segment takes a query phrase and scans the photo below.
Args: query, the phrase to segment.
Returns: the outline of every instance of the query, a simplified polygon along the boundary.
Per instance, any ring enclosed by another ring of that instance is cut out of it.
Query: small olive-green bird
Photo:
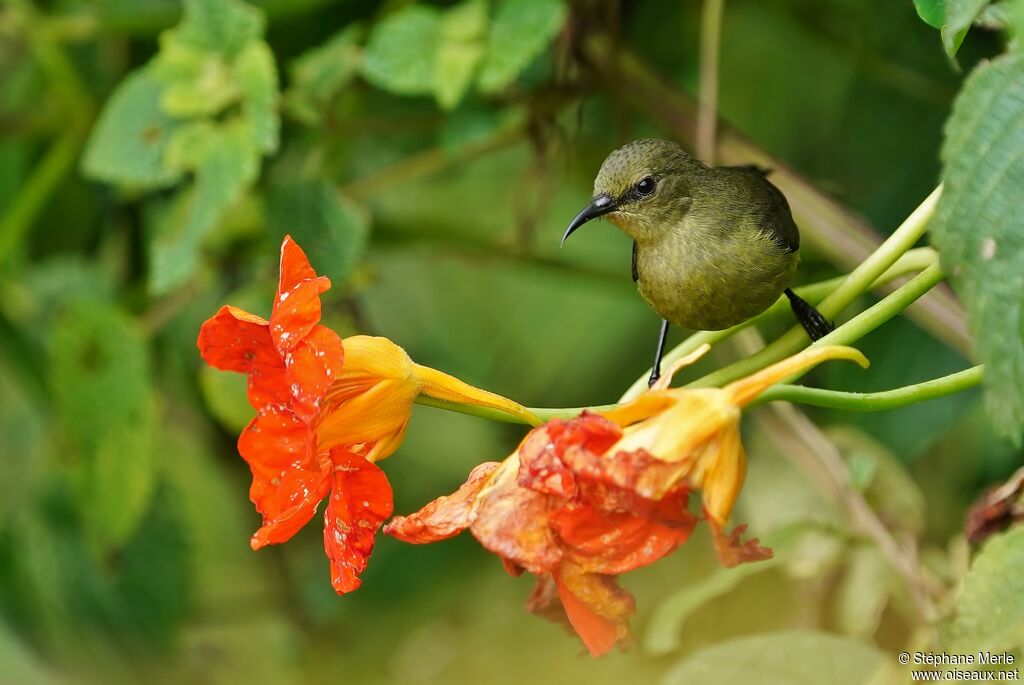
[[[562,239],[562,243],[583,224],[603,215],[633,239],[632,276],[642,297],[663,318],[650,384],[657,380],[669,323],[693,330],[722,330],[746,321],[764,311],[785,293],[798,320],[814,341],[833,329],[823,316],[788,287],[798,264],[799,234],[784,196],[757,167],[709,167],[687,154],[677,143],[644,138],[614,150],[603,163],[595,181],[593,200],[572,220]]]

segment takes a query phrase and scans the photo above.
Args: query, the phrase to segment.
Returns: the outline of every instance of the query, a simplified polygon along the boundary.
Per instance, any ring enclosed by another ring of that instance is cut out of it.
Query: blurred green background
[[[533,406],[570,406],[611,402],[648,367],[658,324],[629,279],[630,243],[606,223],[559,251],[560,231],[589,197],[592,178],[607,152],[632,138],[654,135],[693,143],[692,108],[698,84],[701,3],[694,0],[389,2],[311,0],[190,3],[186,17],[175,0],[5,0],[0,15],[0,682],[384,683],[681,682],[690,669],[725,663],[752,681],[772,654],[837,673],[829,682],[863,683],[897,651],[928,642],[900,575],[786,456],[799,448],[763,409],[744,423],[751,470],[735,519],[777,547],[778,561],[723,572],[703,531],[670,558],[622,579],[638,598],[632,649],[592,661],[570,633],[524,612],[530,579],[512,579],[468,536],[421,548],[381,537],[359,591],[343,598],[333,594],[316,521],[286,545],[252,553],[247,541],[260,522],[247,497],[249,474],[233,443],[250,416],[242,378],[203,368],[194,345],[198,326],[224,302],[267,315],[274,287],[279,239],[290,232],[335,285],[325,298],[325,321],[339,332],[385,334],[417,360]],[[728,0],[721,31],[720,115],[762,150],[883,237],[937,184],[943,124],[969,67],[1001,51],[1002,37],[983,28],[969,33],[955,68],[910,0]],[[976,390],[881,415],[809,411],[847,460],[855,482],[899,540],[914,545],[935,584],[952,589],[968,563],[962,525],[968,505],[1021,464],[1021,452],[993,436]],[[504,458],[524,434],[519,428],[417,407],[405,445],[384,464],[402,514],[454,489],[477,462]],[[805,382],[840,389],[886,389],[966,367],[964,347],[901,317],[860,341],[871,371],[826,365]],[[845,226],[804,226],[801,282],[843,273],[855,264],[816,248]],[[737,354],[723,347],[703,369]]]

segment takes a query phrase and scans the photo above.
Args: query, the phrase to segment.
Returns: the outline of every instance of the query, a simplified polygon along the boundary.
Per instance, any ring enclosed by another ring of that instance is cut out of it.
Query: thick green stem
[[[979,365],[950,375],[916,384],[885,391],[866,393],[846,392],[783,384],[767,389],[752,405],[775,401],[786,401],[843,410],[864,412],[889,410],[949,395],[978,385],[982,382],[984,367]]]
[[[662,365],[669,367],[676,361],[691,353],[705,343],[713,345],[728,338],[747,327],[790,312],[788,300],[783,296],[777,302],[759,316],[724,331],[704,331],[693,334],[665,355]],[[904,254],[871,284],[870,288],[874,289],[884,284],[910,273],[921,271],[938,263],[938,254],[930,248],[916,248]],[[800,287],[795,289],[800,296],[813,304],[817,304],[829,293],[837,289],[849,276],[832,279]],[[652,370],[648,369],[624,394],[619,401],[626,401],[634,398],[647,389],[647,380]]]

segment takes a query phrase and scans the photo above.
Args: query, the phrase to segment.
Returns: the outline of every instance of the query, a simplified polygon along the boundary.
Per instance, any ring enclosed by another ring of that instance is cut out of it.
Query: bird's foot
[[[648,380],[648,387],[653,388],[660,378],[660,373],[654,370],[651,374]]]
[[[830,322],[815,308],[797,295],[790,289],[786,289],[786,294],[790,302],[791,307],[797,320],[805,330],[812,341],[817,341],[832,332],[835,328],[834,322]]]

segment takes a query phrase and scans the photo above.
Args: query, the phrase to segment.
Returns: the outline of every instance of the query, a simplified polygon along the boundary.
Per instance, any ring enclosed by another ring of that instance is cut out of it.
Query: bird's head
[[[645,139],[632,142],[615,150],[605,159],[595,180],[593,199],[571,222],[562,239],[562,243],[583,224],[597,217],[605,216],[636,241],[643,242],[653,240],[676,225],[688,209],[692,198],[691,190],[709,168],[687,154],[676,142],[654,139]]]

